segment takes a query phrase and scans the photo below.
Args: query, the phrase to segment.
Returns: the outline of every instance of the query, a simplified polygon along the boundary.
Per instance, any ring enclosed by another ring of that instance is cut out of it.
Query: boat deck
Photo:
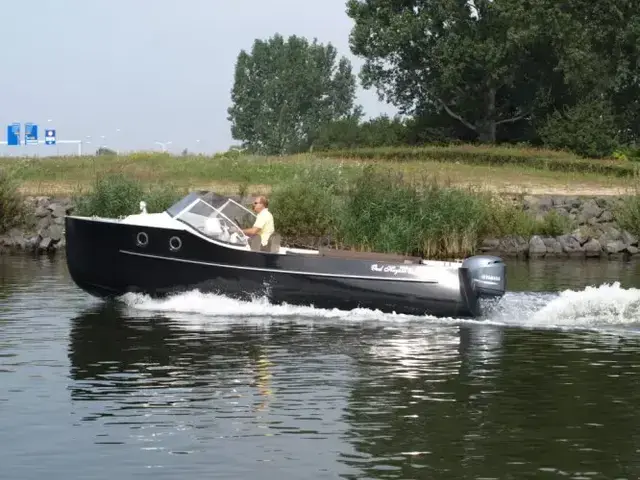
[[[422,263],[422,258],[413,256],[395,254],[389,253],[369,252],[335,249],[321,247],[318,251],[320,256],[340,258],[348,258],[389,262],[411,264],[418,264]]]

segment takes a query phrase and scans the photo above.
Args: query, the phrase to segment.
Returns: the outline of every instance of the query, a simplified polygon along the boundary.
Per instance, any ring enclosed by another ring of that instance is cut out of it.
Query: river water
[[[500,308],[483,321],[407,317],[367,311],[344,312],[231,301],[225,298],[191,293],[161,302],[133,296],[109,305],[92,298],[73,286],[63,257],[0,256],[0,479],[258,478],[479,479],[565,479],[640,479],[640,263],[563,261],[509,264],[509,292]]]

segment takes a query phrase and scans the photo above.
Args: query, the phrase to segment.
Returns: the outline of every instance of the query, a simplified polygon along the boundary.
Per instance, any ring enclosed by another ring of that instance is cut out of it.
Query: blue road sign
[[[37,146],[38,140],[38,125],[31,123],[25,123],[25,145],[31,145],[36,144]]]
[[[7,144],[12,146],[16,146],[20,145],[20,123],[15,123],[7,125]]]
[[[56,143],[56,130],[52,129],[46,129],[45,132],[45,144],[48,145],[55,145]]]

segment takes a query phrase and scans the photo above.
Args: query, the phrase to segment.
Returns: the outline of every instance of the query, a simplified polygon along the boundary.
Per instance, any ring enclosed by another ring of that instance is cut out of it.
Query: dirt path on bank
[[[547,195],[554,196],[558,195],[563,196],[618,196],[635,194],[634,190],[628,187],[614,186],[586,185],[581,185],[572,186],[560,185],[556,186],[552,185],[546,185],[526,184],[499,185],[485,185],[486,189],[497,193],[512,194],[523,194],[541,196]]]

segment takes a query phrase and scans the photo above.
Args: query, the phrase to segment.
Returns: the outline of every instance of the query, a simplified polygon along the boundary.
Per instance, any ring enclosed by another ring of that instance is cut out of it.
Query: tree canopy
[[[233,137],[255,153],[280,154],[330,146],[466,141],[526,143],[569,149],[586,156],[605,156],[621,145],[636,145],[640,139],[640,14],[636,0],[610,0],[604,3],[584,0],[350,0],[346,0],[346,14],[355,22],[349,37],[350,51],[365,61],[359,75],[363,87],[377,90],[379,97],[398,108],[401,117],[363,121],[361,108],[354,105],[357,82],[350,63],[330,44],[325,45],[293,35],[285,40],[279,33],[266,40],[256,39],[250,52],[241,51],[237,59],[229,118]]]
[[[355,23],[349,39],[352,52],[366,60],[360,77],[366,88],[376,88],[380,96],[398,107],[401,112],[413,115],[436,115],[445,111],[449,120],[463,126],[483,141],[496,141],[500,129],[507,131],[507,136],[518,136],[514,130],[529,131],[526,140],[541,140],[539,129],[551,118],[556,128],[562,128],[563,122],[570,125],[569,130],[610,128],[609,136],[637,137],[639,132],[640,42],[640,13],[634,0],[613,0],[606,2],[579,0],[409,0],[347,0],[347,14]],[[562,133],[556,140],[566,144]]]
[[[335,47],[331,44],[323,45],[315,39],[311,42],[294,34],[286,39],[277,34],[267,40],[255,39],[251,52],[241,51],[236,61],[234,82],[231,94],[232,104],[228,111],[233,139],[242,141],[244,147],[252,151],[267,154],[284,154],[307,148],[322,125],[357,115],[359,111],[354,105],[356,82],[350,62],[344,57],[339,58]]]

